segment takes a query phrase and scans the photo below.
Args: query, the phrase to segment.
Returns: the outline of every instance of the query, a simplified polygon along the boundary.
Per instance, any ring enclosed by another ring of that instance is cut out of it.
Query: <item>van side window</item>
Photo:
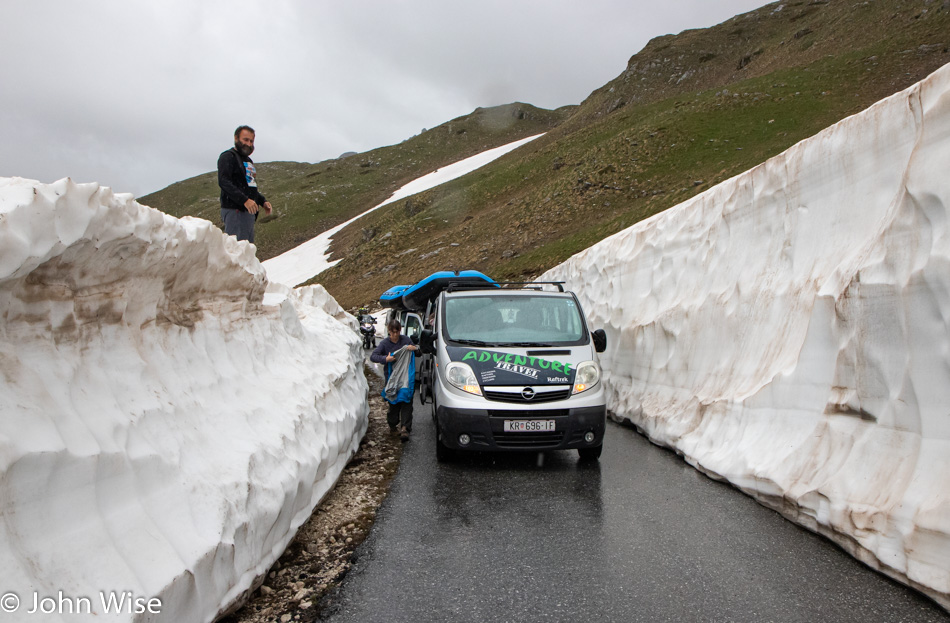
[[[414,315],[408,315],[406,319],[405,328],[404,332],[408,337],[412,338],[419,335],[421,332],[422,328],[420,319]]]

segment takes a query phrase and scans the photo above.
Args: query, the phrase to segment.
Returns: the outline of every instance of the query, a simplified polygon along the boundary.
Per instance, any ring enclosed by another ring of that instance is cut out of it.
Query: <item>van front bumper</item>
[[[595,447],[602,444],[606,425],[606,405],[561,409],[503,410],[481,409],[465,409],[439,406],[435,414],[443,445],[451,449],[481,451],[536,451]],[[534,432],[508,432],[504,430],[506,420],[554,420],[554,431]],[[464,435],[468,437],[468,444],[460,444],[460,439]],[[591,432],[594,437],[589,441],[584,437]]]

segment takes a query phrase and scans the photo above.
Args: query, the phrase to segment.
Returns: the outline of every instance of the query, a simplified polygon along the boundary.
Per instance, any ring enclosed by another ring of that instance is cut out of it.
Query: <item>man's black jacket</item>
[[[252,162],[250,158],[240,155],[234,147],[221,153],[217,162],[218,178],[218,183],[221,189],[220,199],[222,208],[230,208],[248,212],[244,204],[247,199],[252,199],[262,207],[266,199],[257,189],[248,185],[243,162]]]

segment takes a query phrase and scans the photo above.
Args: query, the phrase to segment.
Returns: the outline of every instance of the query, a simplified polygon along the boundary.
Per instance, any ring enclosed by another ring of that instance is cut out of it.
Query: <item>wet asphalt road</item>
[[[950,621],[950,616],[927,599],[867,568],[829,542],[798,527],[734,489],[699,474],[673,453],[655,446],[633,430],[609,422],[604,452],[599,464],[579,464],[576,453],[469,455],[449,465],[436,463],[430,405],[416,403],[414,433],[405,448],[400,468],[368,539],[356,552],[357,560],[340,589],[322,602],[323,616],[334,622],[513,621],[563,621],[898,622]]]

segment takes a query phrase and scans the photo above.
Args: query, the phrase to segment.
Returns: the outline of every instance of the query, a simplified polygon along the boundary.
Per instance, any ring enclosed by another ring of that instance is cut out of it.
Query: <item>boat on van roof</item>
[[[412,286],[407,285],[398,285],[390,288],[380,296],[379,303],[385,308],[395,309],[401,311],[405,311],[406,309],[402,301],[402,296],[406,289]]]
[[[384,307],[401,311],[424,311],[428,303],[452,284],[480,286],[489,285],[500,287],[495,281],[486,275],[476,270],[466,270],[464,271],[441,271],[434,273],[410,286],[395,286],[389,289],[380,296],[380,304]]]

